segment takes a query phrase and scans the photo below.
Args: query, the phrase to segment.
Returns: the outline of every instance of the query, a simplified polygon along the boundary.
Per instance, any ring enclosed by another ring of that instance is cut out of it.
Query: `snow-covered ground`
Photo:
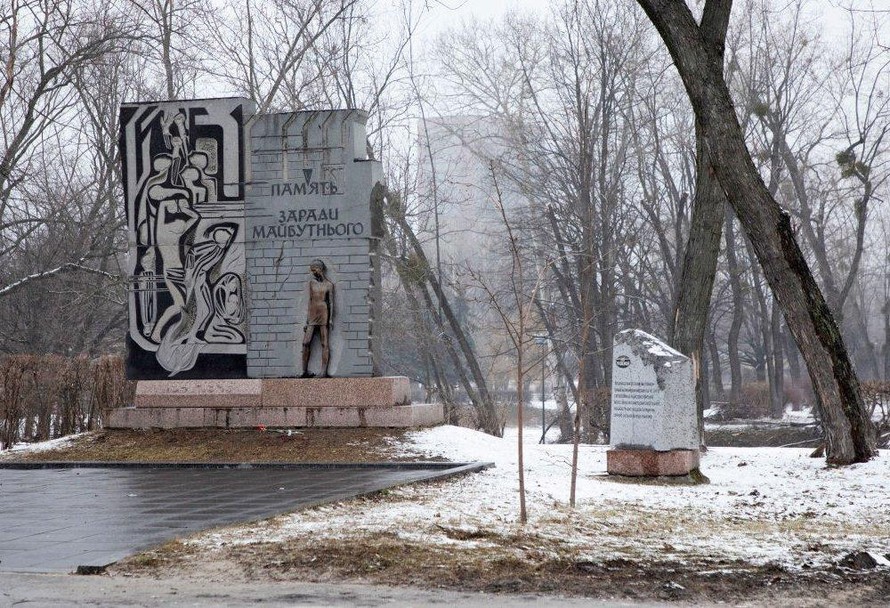
[[[504,440],[463,428],[444,426],[411,433],[397,448],[407,454],[444,457],[454,461],[492,461],[497,467],[442,483],[402,487],[376,500],[350,501],[283,516],[267,522],[200,535],[193,542],[206,547],[263,541],[280,541],[312,534],[347,540],[383,532],[396,533],[407,542],[471,547],[491,542],[476,532],[519,533],[543,540],[578,559],[600,560],[614,558],[671,560],[704,563],[735,559],[754,564],[777,563],[793,569],[835,563],[849,551],[868,550],[887,568],[886,556],[890,551],[890,455],[886,451],[870,462],[839,469],[827,469],[823,460],[808,457],[809,449],[777,448],[713,448],[702,457],[701,470],[712,482],[707,485],[649,485],[613,481],[605,473],[605,446],[581,446],[576,510],[567,507],[570,479],[571,445],[538,445],[539,432],[526,432],[525,465],[529,520],[525,529],[518,524],[518,502],[516,428]],[[454,529],[468,532],[466,540],[455,540]]]

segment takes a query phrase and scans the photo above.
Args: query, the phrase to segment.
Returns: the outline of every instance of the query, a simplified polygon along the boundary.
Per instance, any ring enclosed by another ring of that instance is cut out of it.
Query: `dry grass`
[[[656,559],[613,558],[596,561],[586,557],[569,543],[536,534],[487,532],[475,534],[459,530],[445,530],[454,543],[444,545],[407,539],[392,531],[336,538],[294,538],[287,541],[224,545],[211,549],[195,544],[171,543],[161,548],[123,561],[113,569],[118,573],[163,577],[168,572],[204,580],[223,569],[236,580],[259,581],[367,582],[495,593],[555,593],[587,597],[693,602],[764,602],[768,605],[801,606],[832,606],[842,597],[852,605],[879,605],[890,594],[890,579],[882,573],[845,571],[791,572],[775,566],[755,566],[737,561],[721,560],[701,562],[672,558]]]
[[[400,440],[406,431],[401,429],[348,428],[344,429],[303,429],[289,433],[275,430],[182,429],[162,430],[103,430],[77,437],[59,449],[31,452],[0,454],[4,461],[193,462],[290,462],[294,463],[317,462],[371,462],[413,460],[404,456],[398,456],[392,446]]]

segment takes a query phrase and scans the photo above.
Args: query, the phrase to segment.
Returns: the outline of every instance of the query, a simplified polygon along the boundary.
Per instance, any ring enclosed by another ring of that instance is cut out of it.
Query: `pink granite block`
[[[281,408],[284,410],[286,423],[285,426],[290,427],[305,427],[307,421],[305,408],[296,408],[293,407],[289,408]]]
[[[375,427],[420,427],[437,425],[444,423],[444,413],[442,404],[413,404],[402,406],[396,406],[389,408],[376,408],[364,410],[364,421],[366,426]]]
[[[261,425],[265,427],[286,427],[286,412],[285,408],[257,408],[253,410],[256,425]]]
[[[133,408],[121,408],[109,411],[105,421],[105,428],[150,428],[152,425],[151,411],[147,410],[141,410]]]
[[[445,423],[444,412],[444,408],[443,404],[411,404],[413,422],[412,426],[417,427],[428,427],[441,425]]]
[[[136,407],[207,407],[214,408],[259,406],[261,402],[262,381],[255,379],[217,379],[215,380],[158,380],[137,382],[135,401]]]
[[[204,411],[199,408],[152,408],[148,410],[149,414],[149,420],[152,427],[163,428],[199,428],[204,426]]]
[[[191,428],[199,428],[205,426],[205,411],[201,408],[176,408],[174,411],[176,415],[176,419],[174,425],[178,428],[186,427]]]
[[[401,406],[365,408],[355,407],[324,407],[310,408],[288,407],[240,408],[205,408],[195,407],[181,408],[159,407],[120,408],[110,411],[106,421],[107,428],[253,428],[259,426],[282,428],[311,427],[395,427],[399,428],[437,425],[443,423],[443,407],[439,404],[415,404]]]
[[[211,408],[200,408],[203,410],[204,414],[205,427],[211,428],[215,427],[220,428],[226,428],[228,425],[228,414],[229,410],[224,408],[217,409]]]
[[[607,473],[616,475],[648,477],[665,476],[683,476],[698,468],[700,463],[699,452],[695,450],[677,450],[665,451],[622,449],[607,450]]]
[[[346,407],[316,407],[314,408],[305,408],[306,423],[305,427],[364,427],[368,426],[364,421],[364,408]]]
[[[269,427],[280,427],[284,428],[305,425],[305,410],[302,408],[290,408],[282,407],[280,408],[261,408],[257,409],[257,416],[258,424],[262,424]]]
[[[272,428],[305,427],[305,408],[264,407],[262,408],[233,408],[228,411],[227,423],[229,427],[236,428],[254,427],[263,426]]]
[[[205,418],[204,408],[119,408],[109,412],[105,425],[108,428],[198,428],[207,426]]]
[[[133,423],[138,420],[139,416],[143,414],[143,412],[134,408],[131,407],[127,408],[117,408],[108,411],[104,421],[104,428],[139,428]]]
[[[228,420],[227,425],[230,427],[254,427],[258,425],[257,418],[258,420],[257,413],[258,408],[232,408],[228,410]]]
[[[262,405],[266,407],[303,407],[307,408],[328,407],[385,407],[410,404],[410,383],[406,377],[382,377],[378,378],[322,378],[300,379],[262,379]]]

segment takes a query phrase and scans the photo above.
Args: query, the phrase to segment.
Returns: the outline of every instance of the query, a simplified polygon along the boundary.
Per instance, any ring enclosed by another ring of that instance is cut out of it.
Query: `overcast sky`
[[[433,36],[443,29],[459,24],[463,21],[484,20],[501,16],[510,10],[547,12],[551,0],[426,0],[430,10],[421,28],[420,37]],[[863,14],[871,12],[886,12],[885,34],[881,42],[890,46],[890,0],[809,0],[809,9],[822,26],[823,36],[827,38],[844,36],[848,26],[847,12],[841,7],[848,6]],[[773,0],[772,5],[775,11],[781,11],[784,5],[790,4],[795,0]],[[742,2],[737,0],[734,10],[740,10]],[[629,5],[635,4],[635,0],[626,0]]]

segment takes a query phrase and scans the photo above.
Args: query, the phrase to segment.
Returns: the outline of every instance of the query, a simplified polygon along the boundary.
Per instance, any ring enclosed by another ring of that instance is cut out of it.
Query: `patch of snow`
[[[804,406],[799,410],[794,410],[790,404],[786,404],[786,405],[782,420],[784,422],[807,424],[816,422],[812,408],[808,406]]]
[[[15,444],[8,450],[0,452],[0,456],[7,454],[37,453],[57,449],[67,446],[78,439],[90,433],[84,432],[46,441],[27,443],[29,442],[23,442]]]
[[[811,407],[805,406],[798,410],[794,410],[791,404],[786,404],[785,410],[781,419],[767,418],[761,418],[741,420],[737,420],[726,423],[729,426],[734,426],[756,424],[775,424],[780,423],[804,425],[805,424],[815,424],[816,420]],[[703,415],[706,421],[718,418],[721,414],[723,404],[714,403],[710,408],[704,410]]]
[[[579,445],[579,473],[576,510],[568,507],[572,445],[536,443],[541,434],[530,428],[524,433],[524,453],[529,522],[523,529],[518,522],[517,429],[508,429],[503,439],[460,427],[442,426],[409,433],[396,447],[406,456],[443,457],[453,461],[494,461],[495,468],[440,483],[406,486],[390,491],[385,499],[349,501],[282,516],[267,522],[205,534],[192,541],[207,546],[280,541],[309,534],[346,539],[396,530],[399,537],[412,542],[465,547],[484,546],[488,539],[455,540],[450,531],[459,530],[465,538],[476,532],[507,534],[520,531],[548,539],[571,551],[576,559],[606,559],[614,557],[715,561],[720,558],[757,564],[778,563],[790,568],[835,563],[843,554],[866,547],[874,554],[890,553],[890,472],[887,450],[872,461],[843,468],[826,468],[824,460],[809,458],[809,449],[781,448],[712,448],[702,456],[701,471],[712,480],[707,486],[651,485],[618,482],[605,475],[607,446]]]
[[[890,559],[879,553],[873,550],[872,551],[868,551],[869,555],[874,559],[878,566],[890,567]]]
[[[548,411],[559,411],[561,407],[558,401],[554,398],[548,397],[543,402],[544,409]],[[539,388],[536,399],[534,396],[534,391],[532,398],[525,404],[528,408],[540,410],[542,405],[540,398]],[[568,400],[569,409],[573,411],[574,404],[572,400]]]
[[[716,406],[711,406],[713,407],[703,410],[703,416],[705,420],[718,416],[720,413],[720,408]]]

